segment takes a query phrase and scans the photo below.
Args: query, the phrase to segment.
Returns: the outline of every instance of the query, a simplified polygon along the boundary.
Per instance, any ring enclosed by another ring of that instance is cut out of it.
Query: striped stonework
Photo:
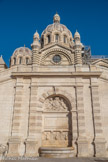
[[[25,156],[33,157],[38,156],[38,151],[37,147],[38,148],[40,144],[39,142],[41,141],[41,135],[42,119],[42,115],[41,115],[39,111],[38,113],[38,109],[40,105],[38,103],[37,98],[38,88],[36,84],[37,83],[33,84],[35,83],[31,84],[30,89],[30,101],[29,116],[28,131],[28,136],[25,142],[26,146],[26,149]]]
[[[37,96],[37,86],[35,85],[31,85],[30,90],[30,102],[29,117],[29,121],[28,132],[28,136],[33,136],[36,132],[36,114],[37,114],[36,110]]]
[[[77,156],[81,156],[84,157],[88,155],[88,142],[86,136],[85,120],[84,104],[83,93],[83,85],[77,85],[76,88],[76,101],[77,113],[78,111],[77,116],[78,114],[77,118],[78,122],[77,120],[78,124],[78,142],[77,140],[78,148],[78,152]]]
[[[20,79],[19,81],[18,79],[15,87],[15,91],[14,106],[13,114],[12,127],[11,138],[9,140],[9,147],[8,156],[11,156],[12,153],[12,156],[19,156],[19,147],[21,142],[20,138],[21,140],[21,125],[22,113],[23,109],[22,111],[22,106],[23,90],[23,79]]]
[[[98,157],[104,157],[106,155],[106,151],[105,144],[106,143],[103,135],[102,125],[101,112],[99,98],[99,89],[98,85],[95,84],[94,86],[92,81],[91,79],[91,95],[92,105],[93,117],[94,133],[94,139],[93,143],[94,141],[95,152],[95,156]]]

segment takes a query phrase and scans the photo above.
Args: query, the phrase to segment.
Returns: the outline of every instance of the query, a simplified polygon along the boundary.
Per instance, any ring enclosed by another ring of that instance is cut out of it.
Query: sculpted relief
[[[68,107],[66,101],[62,98],[58,96],[56,97],[51,97],[46,99],[45,104],[45,111],[68,111]]]
[[[65,131],[62,132],[58,131],[53,132],[47,131],[48,132],[44,132],[42,135],[42,139],[44,147],[45,146],[57,146],[55,147],[59,146],[63,147],[64,146],[65,147],[73,145],[72,144],[71,140],[72,142],[72,136],[71,132]]]

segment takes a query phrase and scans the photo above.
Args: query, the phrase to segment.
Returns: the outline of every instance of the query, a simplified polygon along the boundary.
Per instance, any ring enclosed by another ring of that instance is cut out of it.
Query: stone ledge
[[[92,76],[99,77],[100,76],[102,72],[96,71],[98,72],[46,72],[48,73],[42,72],[30,72],[32,73],[28,72],[12,72],[12,75],[10,76],[14,77],[18,76],[22,76],[25,77],[23,76],[27,77],[25,76],[29,77],[27,76],[31,77],[36,76],[34,77],[45,76],[53,76],[57,77],[58,75],[58,77],[63,76],[61,77],[72,76],[79,76],[77,77],[82,76]]]

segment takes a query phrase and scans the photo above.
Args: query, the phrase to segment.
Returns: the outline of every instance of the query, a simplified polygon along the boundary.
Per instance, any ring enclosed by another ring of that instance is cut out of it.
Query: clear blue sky
[[[61,23],[67,26],[71,31],[74,36],[76,29],[78,30],[81,36],[81,40],[84,45],[90,45],[91,47],[92,55],[107,55],[108,53],[108,0],[0,0],[0,55],[3,55],[3,57],[6,63],[9,64],[9,59],[16,48],[26,45],[29,49],[33,39],[33,35],[37,29],[40,35],[41,35],[42,31],[46,28],[47,25],[52,23],[53,21],[53,16],[56,12],[57,11],[61,18]]]

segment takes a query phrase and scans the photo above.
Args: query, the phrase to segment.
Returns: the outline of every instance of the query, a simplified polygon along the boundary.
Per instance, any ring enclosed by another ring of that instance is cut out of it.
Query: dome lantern
[[[56,23],[60,23],[60,16],[56,13],[53,18],[53,22]]]

